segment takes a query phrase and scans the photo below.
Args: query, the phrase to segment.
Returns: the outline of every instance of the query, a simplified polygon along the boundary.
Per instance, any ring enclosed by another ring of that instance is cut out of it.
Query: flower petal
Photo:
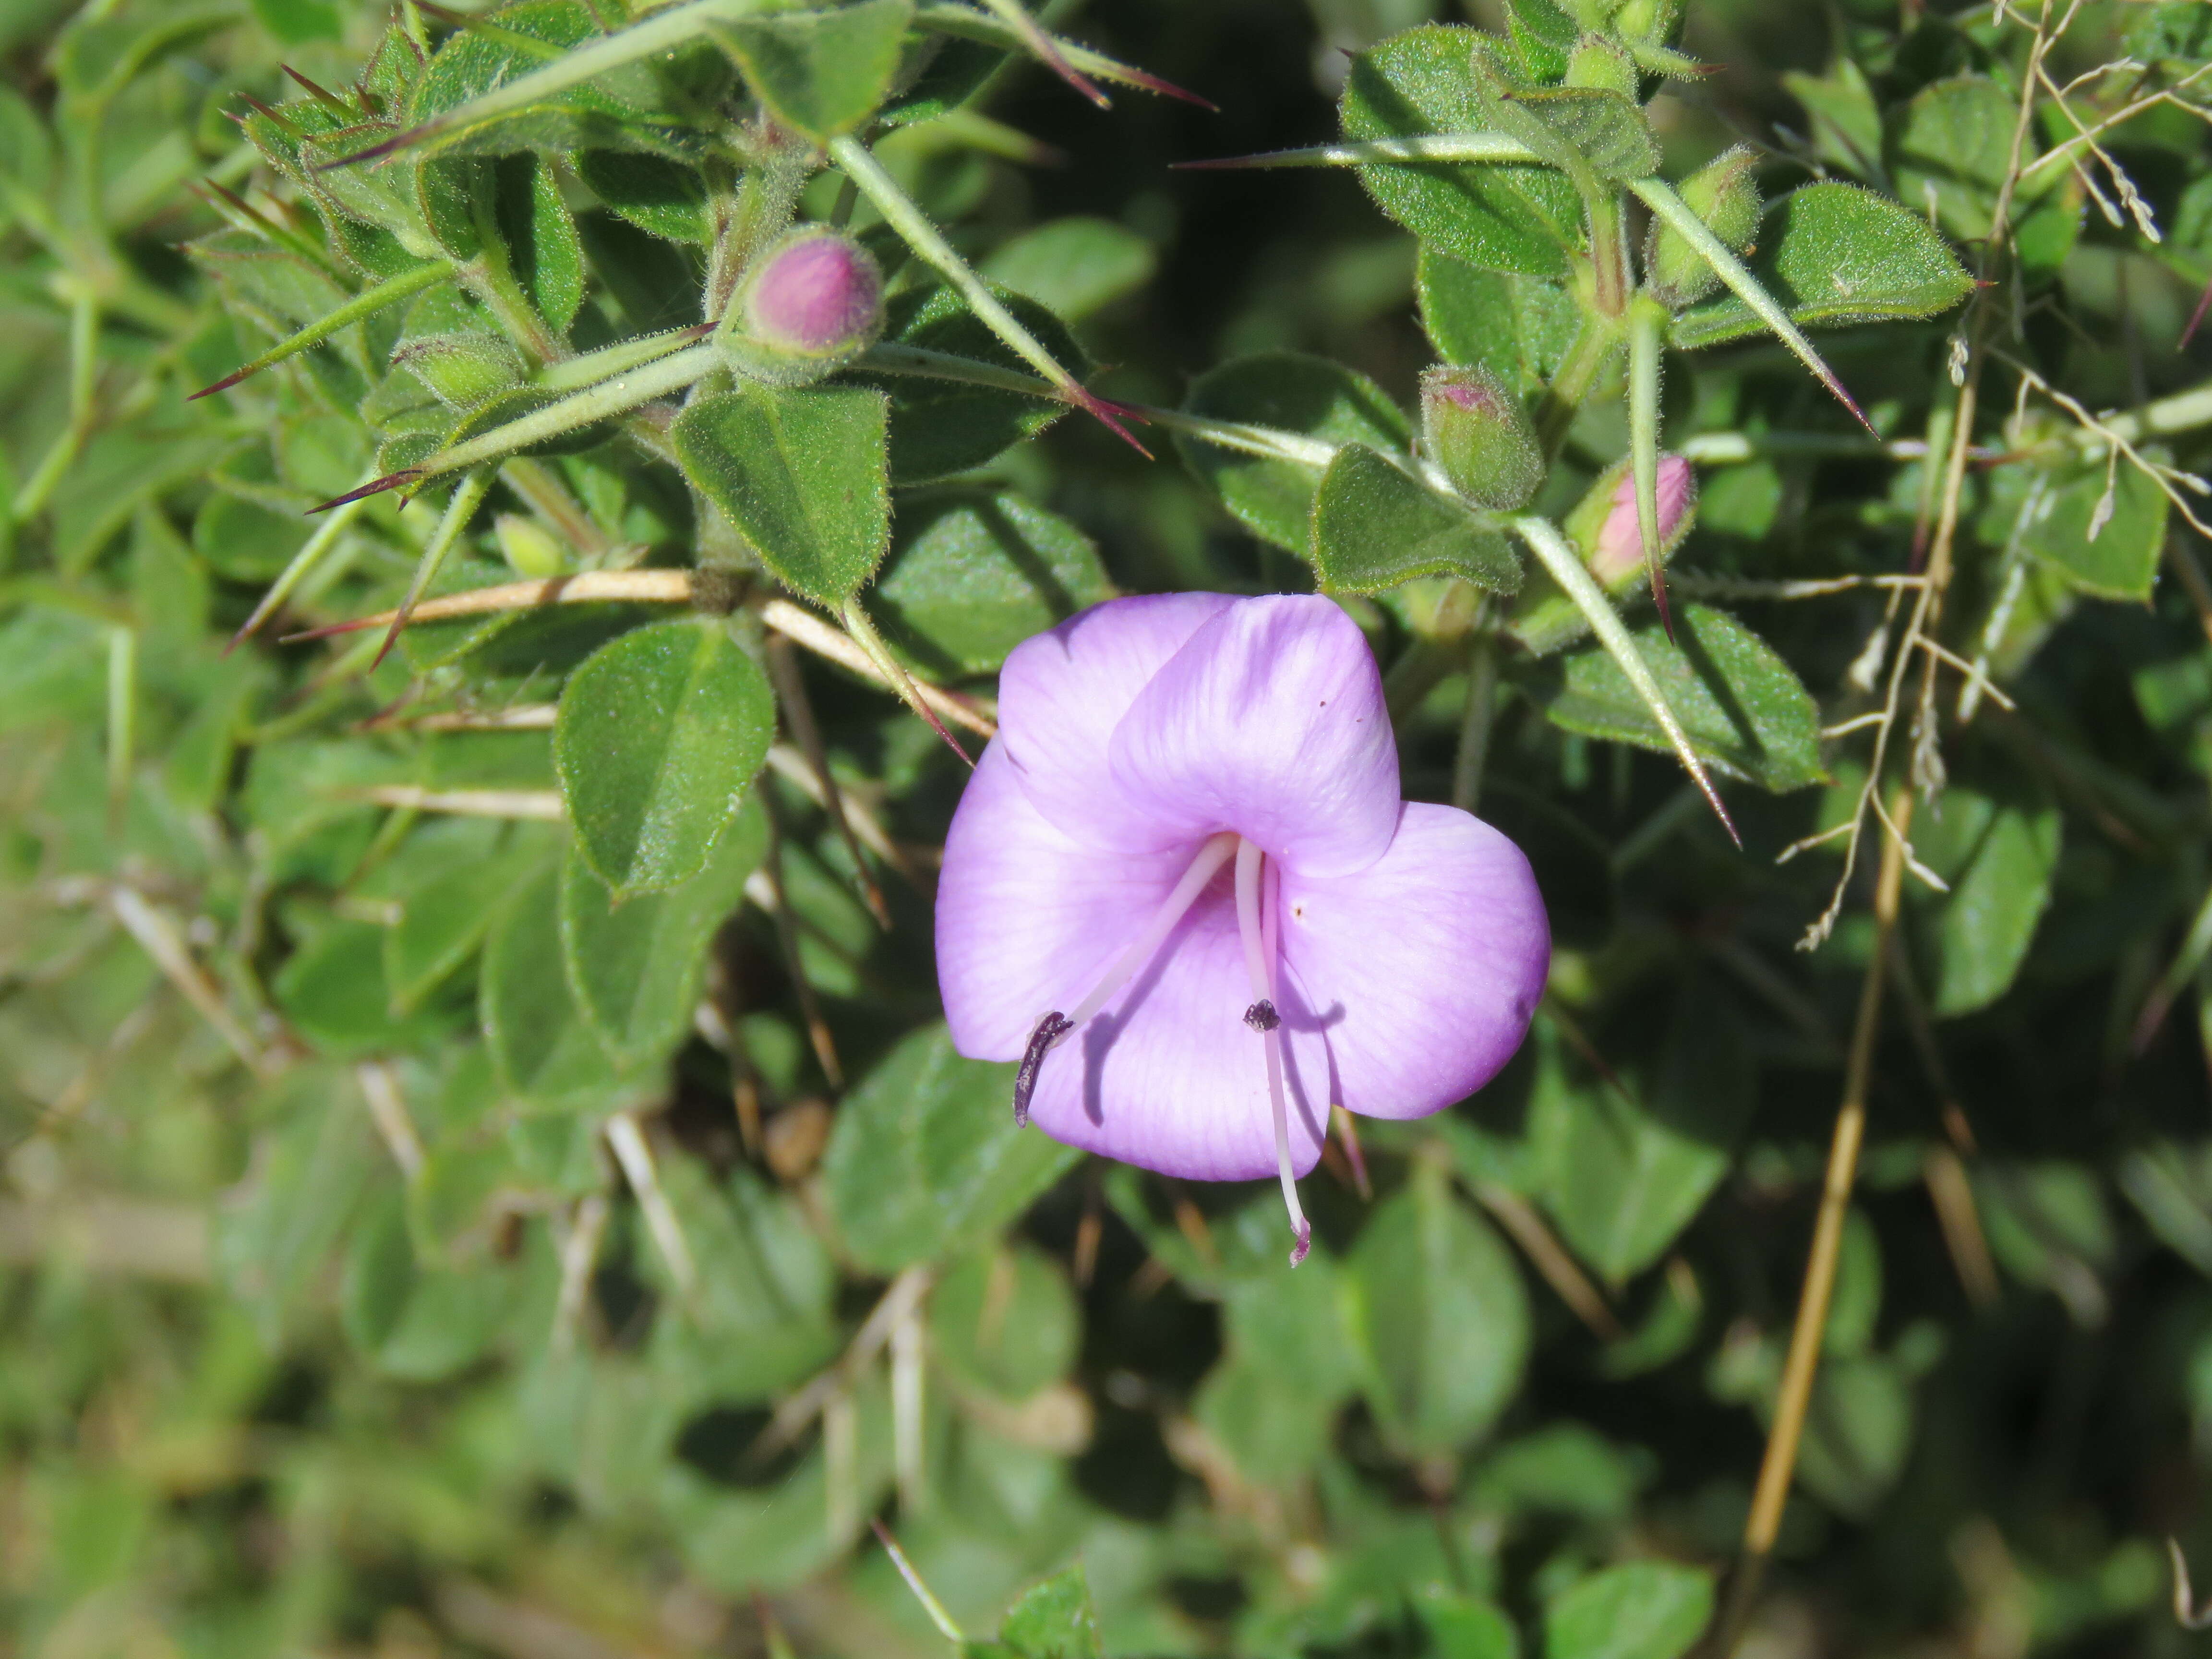
[[[1016,647],[1003,666],[1000,684],[1000,741],[1024,789],[1046,817],[1083,842],[1103,846],[1158,847],[1164,840],[1146,817],[1124,811],[1106,784],[1107,747],[1115,727],[1145,687],[1203,624],[1237,602],[1229,596],[1203,592],[1125,598],[1093,607]]]
[[[1019,1058],[1038,1019],[1048,1011],[1074,1008],[1173,889],[1196,848],[1145,854],[1107,852],[1077,842],[1042,814],[1018,777],[1003,735],[988,744],[961,799],[947,836],[936,904],[936,951],[941,994],[955,1047],[969,1058],[1003,1060]]]
[[[1547,919],[1527,859],[1510,839],[1466,812],[1448,806],[1408,803],[1387,853],[1371,866],[1351,875],[1320,879],[1286,868],[1280,894],[1285,1028],[1324,1032],[1331,1066],[1329,1098],[1357,1113],[1386,1118],[1415,1118],[1451,1106],[1487,1082],[1518,1049],[1546,983],[1550,954]]]
[[[1286,869],[1319,876],[1344,874],[1373,863],[1390,843],[1401,802],[1397,757],[1377,668],[1358,627],[1334,602],[1315,596],[1273,596],[1238,601],[1205,623],[1141,690],[1116,727],[1108,752],[1119,811],[1142,817],[1176,842],[1190,842],[1224,830],[1235,830],[1282,861]]]
[[[1194,1179],[1247,1179],[1273,1175],[1276,1165],[1262,1043],[1241,1018],[1253,1000],[1238,939],[1230,875],[1225,869],[1142,973],[1102,1013],[1045,1057],[1030,1106],[1032,1122],[1058,1139],[1140,1166]],[[1000,742],[992,743],[969,781],[948,836],[937,905],[937,951],[941,994],[955,1048],[974,1059],[1016,1060],[1043,1012],[1075,1006],[1168,896],[1198,850],[1195,843],[1152,854],[1104,854],[1066,836],[1040,812],[1019,782]],[[1330,1074],[1325,1040],[1312,1026],[1285,1045],[1291,1079],[1291,1134],[1295,1168],[1308,1171],[1319,1158],[1328,1103],[1319,1084]]]

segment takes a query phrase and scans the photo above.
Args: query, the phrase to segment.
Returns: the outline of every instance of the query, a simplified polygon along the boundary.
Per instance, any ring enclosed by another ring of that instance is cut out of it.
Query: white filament
[[[1239,837],[1226,830],[1210,837],[1139,937],[1112,965],[1097,986],[1068,1016],[1070,1031],[1080,1027],[1097,1014],[1106,1003],[1146,966],[1239,844]]]
[[[1276,905],[1263,901],[1263,883],[1269,899],[1276,898],[1278,888],[1257,845],[1239,838],[1237,846],[1236,896],[1239,931],[1255,1004],[1263,1001],[1276,1013],[1276,1022],[1262,1032],[1279,1182],[1297,1243],[1290,1260],[1294,1267],[1303,1261],[1310,1248],[1311,1230],[1299,1202],[1291,1156],[1279,1009],[1276,1000]]]

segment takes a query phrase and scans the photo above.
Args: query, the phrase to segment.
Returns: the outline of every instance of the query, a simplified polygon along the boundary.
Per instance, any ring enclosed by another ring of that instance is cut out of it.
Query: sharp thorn
[[[359,500],[413,483],[423,477],[421,469],[404,469],[373,481],[343,495],[321,503],[309,510],[311,514],[319,514]]]
[[[283,72],[312,95],[329,107],[351,118],[356,113],[341,99],[289,64],[279,65]]]

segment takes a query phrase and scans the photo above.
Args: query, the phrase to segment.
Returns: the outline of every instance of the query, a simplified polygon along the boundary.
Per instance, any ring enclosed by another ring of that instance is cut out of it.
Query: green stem
[[[1314,167],[1359,167],[1379,164],[1541,164],[1542,158],[1518,141],[1501,132],[1476,132],[1337,143],[1244,156],[1178,163],[1178,170],[1248,170]]]
[[[1104,408],[1005,307],[889,174],[871,151],[856,139],[847,135],[829,141],[830,155],[897,234],[958,291],[980,320],[1072,402],[1097,414]]]
[[[1733,293],[1778,336],[1784,343],[1871,434],[1874,430],[1851,397],[1780,305],[1729,247],[1712,233],[1673,188],[1656,177],[1629,181],[1629,187],[1660,218],[1690,243]]]
[[[1478,807],[1496,708],[1498,679],[1496,637],[1486,629],[1475,634],[1470,644],[1468,665],[1469,684],[1454,768],[1451,805],[1472,813]]]
[[[1594,311],[1585,313],[1581,327],[1547,390],[1537,422],[1538,434],[1547,459],[1555,457],[1583,404],[1588,398],[1620,339],[1619,330]]]
[[[1512,520],[1512,526],[1589,623],[1592,629],[1652,715],[1675,755],[1739,848],[1742,841],[1687,736],[1612,603],[1588,572],[1577,551],[1549,520],[1533,515]]]
[[[720,356],[712,344],[702,344],[659,359],[632,371],[611,377],[559,401],[426,459],[418,470],[421,477],[434,477],[501,457],[686,387],[720,367]]]
[[[489,490],[496,475],[495,468],[481,465],[459,483],[420,560],[408,592],[396,613],[371,668],[379,664],[405,628],[413,610]]]
[[[266,619],[287,599],[367,504],[365,498],[349,501],[330,512],[272,585],[226,647],[226,653],[255,633]]]
[[[229,388],[252,375],[325,342],[345,328],[455,275],[459,268],[448,260],[422,265],[371,287],[326,316],[304,328],[243,367],[191,397],[202,398]]]
[[[1616,191],[1585,197],[1595,283],[1595,301],[1600,312],[1608,318],[1620,317],[1627,305],[1632,283],[1628,264],[1624,200]]]
[[[1631,460],[1638,529],[1649,581],[1663,621],[1668,616],[1661,574],[1662,538],[1657,497],[1662,334],[1668,313],[1650,295],[1638,295],[1632,302],[1629,316],[1629,397]]]

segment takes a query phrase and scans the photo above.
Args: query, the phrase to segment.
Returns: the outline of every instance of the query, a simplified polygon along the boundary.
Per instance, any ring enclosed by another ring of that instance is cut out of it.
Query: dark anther
[[[1256,1032],[1263,1034],[1275,1030],[1281,1023],[1279,1015],[1270,1000],[1261,999],[1247,1009],[1243,1017],[1245,1023]]]
[[[1042,1017],[1033,1032],[1018,1067],[1013,1091],[1014,1118],[1018,1127],[1026,1127],[1030,1103],[1043,1058],[1074,1026],[1060,1012],[1053,1011]]]

